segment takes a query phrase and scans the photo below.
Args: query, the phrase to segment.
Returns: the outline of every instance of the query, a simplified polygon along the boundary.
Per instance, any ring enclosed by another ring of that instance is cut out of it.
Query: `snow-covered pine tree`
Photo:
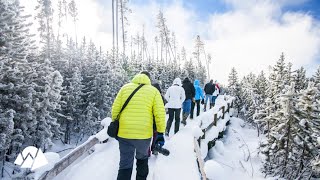
[[[256,82],[254,86],[255,86],[256,94],[260,95],[260,100],[259,104],[263,102],[263,101],[266,97],[267,96],[266,92],[268,88],[268,84],[267,80],[263,71],[261,71],[261,72],[258,76]]]
[[[292,82],[291,86],[287,86],[280,98],[276,99],[281,106],[276,110],[274,118],[276,122],[271,128],[266,150],[262,151],[268,158],[266,163],[264,171],[265,173],[291,179],[295,177],[294,172],[296,172],[296,168],[295,164],[296,158],[293,154],[294,142],[294,138],[297,134],[298,130],[298,126],[297,119],[295,115],[295,105],[297,101],[294,87],[296,86]]]
[[[242,94],[242,88],[239,82],[238,81],[238,75],[236,69],[233,67],[231,70],[231,71],[228,78],[228,89],[227,91],[230,95],[235,97],[236,98],[235,103],[235,107],[237,108],[238,112],[240,111],[243,105]]]
[[[62,90],[62,85],[63,79],[59,71],[53,71],[51,67],[49,60],[45,60],[41,65],[37,71],[38,75],[36,82],[38,85],[36,88],[36,94],[34,97],[34,105],[36,113],[35,117],[37,121],[35,125],[35,131],[32,138],[34,145],[39,148],[43,148],[44,151],[52,145],[51,138],[55,137],[59,137],[61,135],[60,126],[57,121],[57,113],[60,108],[60,104],[59,106],[61,96],[60,94]]]
[[[5,112],[0,112],[0,162],[2,165],[0,171],[0,177],[4,177],[4,172],[6,157],[7,152],[11,144],[13,129],[14,131],[14,124],[13,120],[14,116],[14,112],[12,109]]]
[[[243,94],[241,94],[243,102],[244,105],[242,110],[244,114],[245,118],[248,122],[253,123],[253,116],[255,112],[258,107],[258,103],[259,97],[255,92],[258,91],[255,89],[256,79],[255,75],[252,73],[251,73],[247,76],[245,76],[241,82],[240,86],[241,86],[243,90]]]
[[[235,68],[233,67],[231,70],[230,74],[229,75],[228,84],[228,88],[231,92],[230,91],[230,95],[234,95],[234,91],[231,90],[234,90],[236,85],[238,82],[238,75]]]
[[[293,76],[295,84],[295,88],[296,92],[300,92],[298,91],[305,89],[307,87],[306,72],[304,68],[302,66],[300,69],[296,70],[295,74]]]
[[[320,90],[320,66],[319,66],[316,72],[313,76],[316,87],[317,85],[319,90]]]
[[[33,126],[35,123],[34,112],[34,108],[32,107],[32,103],[34,91],[34,78],[37,74],[34,69],[38,66],[38,62],[31,62],[31,58],[35,56],[31,53],[35,50],[34,41],[29,32],[30,23],[28,23],[28,19],[30,16],[22,14],[24,13],[23,8],[19,5],[19,1],[8,1],[0,0],[0,31],[2,43],[0,49],[0,64],[1,68],[0,79],[0,108],[2,112],[14,111],[15,113],[13,119],[15,126],[12,135],[10,147],[7,153],[10,160],[20,151],[25,139],[31,138],[30,137],[33,132]]]
[[[286,77],[289,75],[286,73],[285,58],[284,54],[283,52],[280,56],[280,57],[275,66],[272,68],[272,72],[270,73],[269,80],[270,84],[268,87],[268,97],[271,98],[272,102],[276,103],[275,102],[275,100],[279,95],[284,88],[285,85],[287,80]]]
[[[294,138],[293,155],[297,159],[294,162],[297,168],[294,176],[299,179],[309,179],[312,175],[312,174],[316,175],[317,173],[312,173],[312,167],[311,163],[320,152],[320,145],[317,141],[320,136],[320,129],[319,127],[320,123],[320,119],[319,115],[320,111],[319,106],[320,108],[320,102],[315,99],[319,96],[318,89],[315,87],[313,82],[310,82],[307,89],[301,91],[301,94],[297,102],[296,107],[295,116],[297,119],[298,126],[298,130],[297,134]]]

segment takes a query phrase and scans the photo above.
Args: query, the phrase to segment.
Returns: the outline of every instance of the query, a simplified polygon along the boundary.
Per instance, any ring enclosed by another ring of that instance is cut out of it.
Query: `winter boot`
[[[136,180],[146,180],[149,172],[148,163],[148,159],[137,159],[136,166],[137,166],[136,170],[137,170],[136,176]]]
[[[131,180],[132,168],[128,168],[130,169],[119,169],[118,173],[117,180]]]
[[[188,116],[186,113],[183,113],[183,115],[181,123],[185,125],[186,125],[186,120]]]

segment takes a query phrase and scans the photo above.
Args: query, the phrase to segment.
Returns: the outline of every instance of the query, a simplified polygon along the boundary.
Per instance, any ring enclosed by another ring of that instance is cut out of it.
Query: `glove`
[[[165,141],[163,134],[164,133],[157,133],[157,136],[155,141],[155,145],[159,145],[161,147],[164,145]]]

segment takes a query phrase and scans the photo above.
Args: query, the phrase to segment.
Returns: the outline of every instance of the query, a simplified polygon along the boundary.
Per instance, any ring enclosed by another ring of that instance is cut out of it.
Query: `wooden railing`
[[[227,107],[223,106],[219,108],[218,112],[217,111],[214,115],[213,123],[212,121],[207,127],[202,129],[203,132],[203,136],[198,139],[199,146],[201,143],[201,139],[205,139],[206,134],[207,130],[208,132],[212,127],[217,125],[218,120],[223,119],[225,118],[225,114],[230,112],[230,109],[233,108],[234,101],[232,99],[232,101],[227,103]],[[214,143],[216,139],[212,139],[214,140],[209,141],[208,145],[208,149],[211,149],[214,145]],[[223,132],[219,132],[219,137],[220,139],[223,134]],[[228,114],[231,116],[232,116],[232,114]],[[221,110],[221,113],[218,113],[220,112]]]
[[[51,180],[68,167],[80,157],[90,150],[94,145],[99,143],[100,142],[98,138],[94,137],[90,139],[86,141],[86,142],[79,146],[71,152],[57,162],[52,169],[49,170],[42,174],[39,178],[39,180]],[[109,140],[107,139],[102,142],[106,142]]]
[[[218,112],[215,113],[214,116],[213,122],[210,123],[206,128],[202,129],[203,133],[203,137],[202,135],[198,140],[198,144],[196,138],[194,141],[194,146],[197,158],[197,162],[199,171],[201,175],[201,179],[203,180],[207,180],[206,175],[204,169],[204,162],[201,155],[200,150],[201,139],[205,139],[205,135],[207,131],[211,129],[212,127],[217,125],[218,120],[223,119],[225,118],[225,114],[227,113],[231,116],[234,114],[230,114],[230,109],[233,108],[234,101],[232,98],[232,101],[227,103],[227,107],[223,106],[219,108]],[[212,148],[215,144],[215,141],[218,139],[216,138],[208,142],[208,150]],[[223,132],[219,132],[219,134],[218,138],[220,138],[223,136]],[[219,113],[221,110],[222,112],[223,113]],[[228,125],[229,121],[229,119],[227,123]]]

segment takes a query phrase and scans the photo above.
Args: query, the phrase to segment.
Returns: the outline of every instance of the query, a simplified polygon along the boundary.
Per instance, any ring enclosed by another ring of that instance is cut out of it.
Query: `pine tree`
[[[294,82],[292,85],[287,87],[284,94],[281,94],[281,96],[278,100],[281,107],[275,113],[274,119],[277,121],[270,129],[270,136],[268,139],[268,143],[267,150],[262,151],[268,157],[265,166],[265,171],[267,174],[280,175],[280,177],[290,178],[296,167],[293,164],[295,158],[292,154],[292,150],[294,143],[293,138],[296,136],[298,129],[296,121],[296,117],[294,116],[295,110],[294,105],[296,101],[296,94],[294,88]]]
[[[296,105],[297,106],[295,114],[298,120],[298,126],[299,128],[296,136],[294,139],[295,146],[293,146],[293,154],[296,158],[295,164],[298,168],[296,171],[295,176],[301,178],[307,178],[311,176],[312,172],[311,166],[310,164],[312,160],[319,154],[320,150],[319,151],[320,146],[317,141],[318,136],[319,138],[320,130],[319,126],[320,124],[320,119],[319,115],[320,111],[319,106],[320,108],[320,102],[316,101],[317,96],[319,96],[319,93],[317,89],[314,85],[314,83],[310,82],[307,89],[302,91],[302,93]]]
[[[1,164],[4,165],[6,160],[5,156],[11,144],[13,129],[14,131],[14,124],[13,120],[14,116],[14,112],[13,110],[9,110],[9,111],[2,113],[0,111],[0,161],[2,161]],[[4,170],[5,166],[2,166],[0,170],[1,172],[1,173],[0,177],[4,177]]]
[[[284,88],[286,80],[285,78],[289,75],[286,72],[285,61],[285,57],[283,53],[280,56],[280,57],[276,64],[273,68],[269,78],[270,84],[269,88],[268,89],[268,97],[270,97],[273,103],[274,102],[275,104],[275,100],[279,95]]]
[[[268,88],[268,84],[267,80],[263,71],[260,71],[262,72],[258,75],[255,85],[254,85],[256,90],[256,94],[259,94],[261,98],[260,101],[260,103],[265,99],[267,95],[266,92]]]
[[[319,66],[316,72],[313,76],[315,84],[315,85],[319,87],[320,90],[320,66]]]
[[[300,92],[298,91],[305,89],[307,86],[306,76],[306,72],[304,68],[302,66],[301,68],[297,70],[293,77],[294,77],[295,87],[296,92]]]
[[[0,48],[0,64],[1,68],[0,79],[0,108],[2,112],[15,112],[13,119],[15,126],[12,135],[9,151],[7,152],[8,156],[13,155],[19,151],[24,141],[30,137],[33,131],[35,121],[34,114],[35,110],[32,104],[33,96],[35,92],[34,81],[34,77],[38,75],[35,69],[38,65],[38,63],[31,60],[35,55],[31,53],[35,50],[34,41],[29,31],[30,24],[27,23],[30,16],[23,15],[23,8],[19,5],[19,1],[0,1],[0,29],[2,29],[1,36],[2,45]]]
[[[231,73],[229,75],[228,84],[228,88],[231,89],[235,89],[235,87],[238,82],[238,76],[235,68],[234,67],[231,69]],[[233,93],[232,91],[231,93]]]

